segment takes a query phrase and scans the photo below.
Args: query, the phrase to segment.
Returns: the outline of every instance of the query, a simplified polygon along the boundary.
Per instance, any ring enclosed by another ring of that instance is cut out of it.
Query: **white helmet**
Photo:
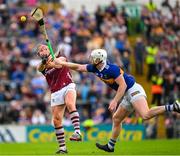
[[[107,54],[106,50],[102,49],[96,49],[92,51],[90,55],[91,62],[94,64],[98,64],[102,62],[106,62],[107,56]]]

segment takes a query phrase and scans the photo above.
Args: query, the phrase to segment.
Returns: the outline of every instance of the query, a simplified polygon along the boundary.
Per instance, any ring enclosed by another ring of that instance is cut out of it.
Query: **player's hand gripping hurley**
[[[44,35],[46,40],[46,42],[50,51],[50,53],[52,57],[53,61],[55,57],[55,55],[52,48],[50,41],[49,41],[45,26],[44,19],[43,20],[44,15],[43,17],[43,12],[41,8],[36,8],[31,11],[31,15],[38,23],[40,27],[40,29]]]

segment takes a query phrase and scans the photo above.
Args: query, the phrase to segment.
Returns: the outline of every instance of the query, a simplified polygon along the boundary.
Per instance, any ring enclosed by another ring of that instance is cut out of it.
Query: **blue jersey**
[[[111,64],[107,64],[102,71],[99,71],[94,65],[90,64],[88,64],[87,67],[87,71],[90,72],[94,73],[97,76],[108,85],[108,86],[117,91],[117,90],[119,86],[115,81],[115,80],[119,75],[123,74],[124,80],[125,78],[125,82],[127,86],[127,87],[126,91],[134,85],[135,81],[134,77],[125,73],[124,72],[121,68],[116,65]]]

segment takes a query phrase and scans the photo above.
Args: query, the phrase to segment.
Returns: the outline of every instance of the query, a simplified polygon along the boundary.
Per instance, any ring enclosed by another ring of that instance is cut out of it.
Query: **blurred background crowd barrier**
[[[61,51],[71,61],[81,63],[88,63],[88,58],[92,49],[97,48],[103,48],[107,50],[108,54],[109,62],[118,64],[128,73],[134,75],[136,79],[145,89],[148,96],[149,106],[158,105],[163,105],[176,99],[180,99],[180,5],[178,0],[141,1],[137,0],[91,1],[68,0],[64,1],[54,0],[50,1],[46,0],[0,0],[0,103],[0,141],[3,141],[3,136],[7,134],[14,135],[9,133],[13,127],[19,125],[25,132],[29,125],[51,125],[50,92],[46,82],[42,74],[37,72],[36,67],[40,61],[36,54],[35,49],[38,43],[43,43],[43,36],[39,30],[37,23],[29,17],[26,22],[22,22],[18,19],[23,15],[29,16],[31,9],[37,6],[41,6],[44,9],[46,26],[48,30],[48,34],[55,51]],[[77,99],[77,107],[80,114],[80,118],[83,128],[91,130],[95,126],[99,126],[103,123],[108,125],[111,124],[111,115],[108,110],[108,103],[115,93],[102,82],[92,74],[80,73],[72,71],[73,78],[76,84],[78,94]],[[124,124],[129,125],[132,132],[136,131],[135,125],[143,126],[142,139],[147,138],[180,138],[180,115],[176,113],[172,114],[165,114],[147,121],[142,121],[137,114],[131,115],[125,119]],[[66,112],[64,119],[64,125],[68,127],[71,125],[68,112]],[[7,128],[9,124],[11,128]]]

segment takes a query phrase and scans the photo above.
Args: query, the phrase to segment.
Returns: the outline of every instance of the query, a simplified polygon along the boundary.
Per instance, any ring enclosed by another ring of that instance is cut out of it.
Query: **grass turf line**
[[[95,143],[96,142],[67,142],[68,154],[69,155],[103,155],[154,155],[180,155],[180,139],[176,139],[174,140],[155,140],[135,141],[122,141],[117,143],[116,145],[115,152],[113,153],[107,153],[96,148]],[[45,156],[54,155],[55,151],[56,151],[58,146],[57,143],[1,143],[0,146],[0,155],[22,155],[20,156],[27,155],[43,155]]]

